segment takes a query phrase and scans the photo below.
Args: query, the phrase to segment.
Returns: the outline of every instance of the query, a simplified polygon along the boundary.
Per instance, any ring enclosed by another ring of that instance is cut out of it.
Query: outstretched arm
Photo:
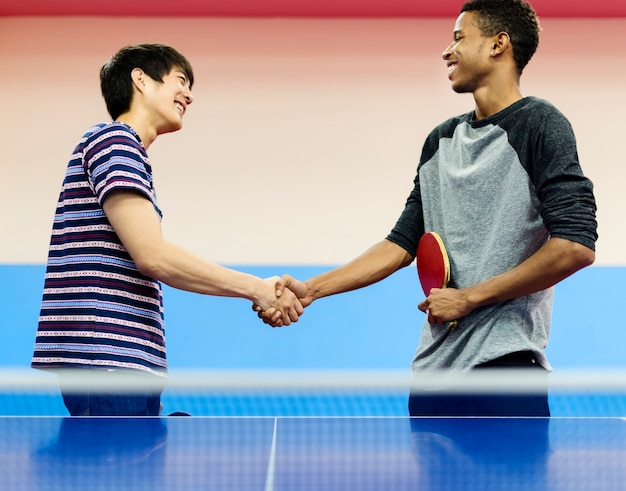
[[[292,292],[285,292],[279,303],[275,293],[275,279],[264,280],[253,275],[229,269],[202,259],[179,247],[165,240],[162,235],[161,224],[151,202],[142,195],[135,192],[115,192],[106,198],[103,207],[109,221],[141,273],[148,277],[156,279],[175,288],[208,295],[246,298],[266,309],[274,308],[280,313],[278,322],[288,326],[291,321],[296,321],[303,310],[301,304]]]
[[[307,307],[314,301],[320,298],[358,289],[380,281],[413,261],[413,257],[405,250],[391,241],[383,240],[372,247],[364,253],[350,262],[333,270],[323,273],[304,282],[296,280],[286,274],[277,285],[277,295],[281,295],[283,288],[285,292],[292,291],[297,295],[303,307]],[[267,324],[274,325],[276,310],[270,310],[260,309],[255,305],[255,310],[260,311],[259,315]]]

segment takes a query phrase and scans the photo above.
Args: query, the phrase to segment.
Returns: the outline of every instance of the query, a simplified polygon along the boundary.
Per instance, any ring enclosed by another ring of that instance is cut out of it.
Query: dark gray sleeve
[[[591,181],[584,176],[579,162],[575,137],[570,123],[557,109],[550,105],[544,105],[541,110],[533,110],[527,127],[531,132],[526,149],[527,155],[520,160],[526,163],[528,172],[535,187],[537,195],[541,203],[541,214],[547,229],[552,237],[558,237],[580,243],[594,250],[597,237],[596,204]]]
[[[419,187],[419,172],[414,181],[415,185],[407,200],[403,211],[391,232],[386,238],[390,241],[395,243],[404,249],[415,259],[418,242],[424,231],[422,208]]]
[[[424,233],[424,224],[422,203],[421,199],[419,175],[421,165],[431,159],[438,148],[439,139],[442,129],[445,125],[441,125],[432,131],[424,143],[416,176],[414,180],[414,187],[406,201],[404,209],[391,232],[386,238],[390,241],[395,243],[404,249],[415,259],[417,247],[419,240]],[[454,129],[455,123],[446,125]]]

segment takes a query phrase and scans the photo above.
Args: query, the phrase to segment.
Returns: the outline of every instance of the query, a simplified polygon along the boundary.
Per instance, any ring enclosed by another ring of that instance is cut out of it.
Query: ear
[[[141,68],[134,68],[131,72],[131,79],[135,88],[139,91],[143,92],[145,88],[145,83],[146,75]]]
[[[491,56],[495,56],[505,52],[511,45],[509,33],[502,31],[492,38],[491,52]]]

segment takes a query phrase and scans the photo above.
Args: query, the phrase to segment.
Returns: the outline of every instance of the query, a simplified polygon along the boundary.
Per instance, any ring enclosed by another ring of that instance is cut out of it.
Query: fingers
[[[425,300],[419,304],[418,307],[421,311],[427,314],[429,324],[445,324],[449,331],[453,331],[457,329],[459,325],[458,320],[451,320],[447,321],[441,319],[443,317],[435,316],[430,308],[429,301]]]
[[[258,309],[258,316],[264,323],[273,327],[283,327],[282,313],[274,307],[269,308],[262,312],[259,306]]]
[[[275,284],[275,294],[278,299],[281,295],[282,295],[285,288],[285,282],[284,277],[282,278],[278,278]]]
[[[427,315],[428,322],[431,324],[435,324],[439,323],[438,319],[434,316],[432,311],[430,308],[430,304],[428,300],[429,299],[426,299],[418,305],[418,308]]]
[[[269,299],[267,303],[261,302],[252,304],[252,309],[263,322],[273,327],[289,326],[292,322],[296,323],[304,312],[305,306],[311,303],[310,299],[304,298],[307,294],[307,287],[304,282],[299,281],[288,275],[284,275],[282,278],[276,276],[263,280],[272,286],[275,297],[273,301]]]
[[[285,289],[283,296],[277,307],[273,306],[265,310],[257,304],[253,304],[252,309],[256,312],[258,317],[265,323],[273,327],[278,327],[287,326],[298,321],[304,312],[304,308],[299,300],[291,290]]]
[[[418,304],[418,309],[421,311],[426,313],[428,310],[428,302],[426,299]]]
[[[290,289],[286,289],[282,299],[281,303],[283,307],[283,312],[287,314],[287,316],[291,322],[297,322],[304,311],[304,308],[301,303],[297,297]],[[284,316],[282,321],[285,322]]]

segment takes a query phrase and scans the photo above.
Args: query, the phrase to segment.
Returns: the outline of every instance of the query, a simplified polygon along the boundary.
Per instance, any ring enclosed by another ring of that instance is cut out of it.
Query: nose
[[[450,56],[452,52],[452,44],[454,43],[450,43],[445,49],[442,54],[442,58],[445,60],[447,60]]]
[[[191,104],[193,101],[193,95],[191,91],[192,90],[187,90],[185,94],[184,95],[187,105]]]

